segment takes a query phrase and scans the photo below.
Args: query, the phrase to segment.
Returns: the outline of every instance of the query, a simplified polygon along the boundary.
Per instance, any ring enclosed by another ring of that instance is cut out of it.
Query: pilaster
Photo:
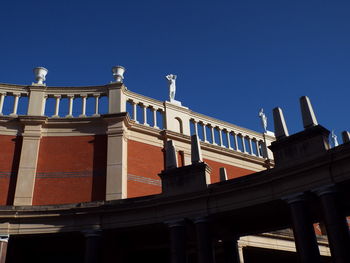
[[[107,123],[107,163],[106,186],[106,200],[113,200],[122,199],[127,197],[127,147],[126,126],[126,122],[125,122],[128,118],[126,113],[121,113],[119,114],[112,114],[104,115],[103,117]]]
[[[41,128],[47,117],[33,117],[27,116],[25,117],[21,117],[20,120],[24,125],[23,139],[21,153],[16,186],[14,201],[14,205],[32,205],[34,189],[36,173],[39,150],[41,135]]]

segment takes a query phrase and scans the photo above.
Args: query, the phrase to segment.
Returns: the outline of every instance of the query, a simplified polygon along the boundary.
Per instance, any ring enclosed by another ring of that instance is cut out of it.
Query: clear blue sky
[[[350,129],[349,107],[350,87],[350,1],[263,0],[192,1],[140,0],[116,1],[66,0],[54,1],[2,0],[0,4],[1,11],[0,22],[0,83],[30,84],[33,80],[32,68],[36,66],[48,67],[47,86],[70,85],[93,85],[109,83],[112,79],[111,66],[120,64],[126,67],[125,82],[130,90],[161,100],[168,98],[167,84],[164,76],[169,73],[178,74],[176,99],[192,110],[256,130],[260,130],[260,122],[257,116],[260,107],[264,107],[269,119],[269,129],[273,130],[271,110],[276,106],[282,106],[290,132],[295,132],[302,129],[298,98],[304,94],[310,97],[320,123],[330,129],[335,129],[338,135],[342,130]]]

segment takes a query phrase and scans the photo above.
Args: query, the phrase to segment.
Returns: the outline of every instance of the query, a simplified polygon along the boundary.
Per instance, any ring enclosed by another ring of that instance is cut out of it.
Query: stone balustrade
[[[127,90],[125,93],[127,102],[127,110],[130,115],[132,120],[133,120],[137,123],[142,124],[146,126],[150,126],[154,128],[160,129],[164,129],[164,114],[165,110],[164,105],[162,102]]]
[[[215,145],[232,150],[259,157],[266,157],[266,150],[265,141],[269,144],[274,138],[269,135],[264,135],[260,133],[255,132],[218,120],[199,114],[192,112],[192,115],[190,119],[191,130],[191,134],[198,134],[201,141]]]
[[[112,83],[107,85],[86,87],[48,87],[44,85],[34,84],[30,86],[24,86],[8,84],[0,84],[0,115],[7,115],[14,118],[18,115],[41,116],[46,116],[50,118],[73,118],[96,117],[106,113],[128,112],[132,120],[139,124],[157,129],[165,129],[189,136],[193,134],[197,134],[202,142],[260,158],[266,158],[269,153],[264,143],[268,145],[274,140],[273,136],[256,132],[204,115],[194,112],[186,107],[173,104],[169,102],[164,102],[135,93],[129,90],[121,83]]]

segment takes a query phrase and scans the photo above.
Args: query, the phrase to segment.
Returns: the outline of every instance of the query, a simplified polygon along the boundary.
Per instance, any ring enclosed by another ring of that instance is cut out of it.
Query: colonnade
[[[326,186],[321,188],[316,189],[313,191],[317,196],[322,208],[323,222],[326,228],[330,248],[332,257],[332,262],[337,263],[341,263],[350,262],[350,241],[349,228],[343,208],[339,199],[339,194],[335,186]],[[294,235],[297,251],[301,262],[321,262],[321,259],[310,211],[307,205],[308,197],[305,193],[299,193],[287,197],[284,199],[287,203],[290,209]]]

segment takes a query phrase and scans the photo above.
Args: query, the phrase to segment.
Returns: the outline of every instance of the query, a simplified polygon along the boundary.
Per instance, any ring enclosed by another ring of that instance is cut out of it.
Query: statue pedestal
[[[170,99],[170,103],[174,104],[178,106],[182,106],[181,102],[174,99]]]

